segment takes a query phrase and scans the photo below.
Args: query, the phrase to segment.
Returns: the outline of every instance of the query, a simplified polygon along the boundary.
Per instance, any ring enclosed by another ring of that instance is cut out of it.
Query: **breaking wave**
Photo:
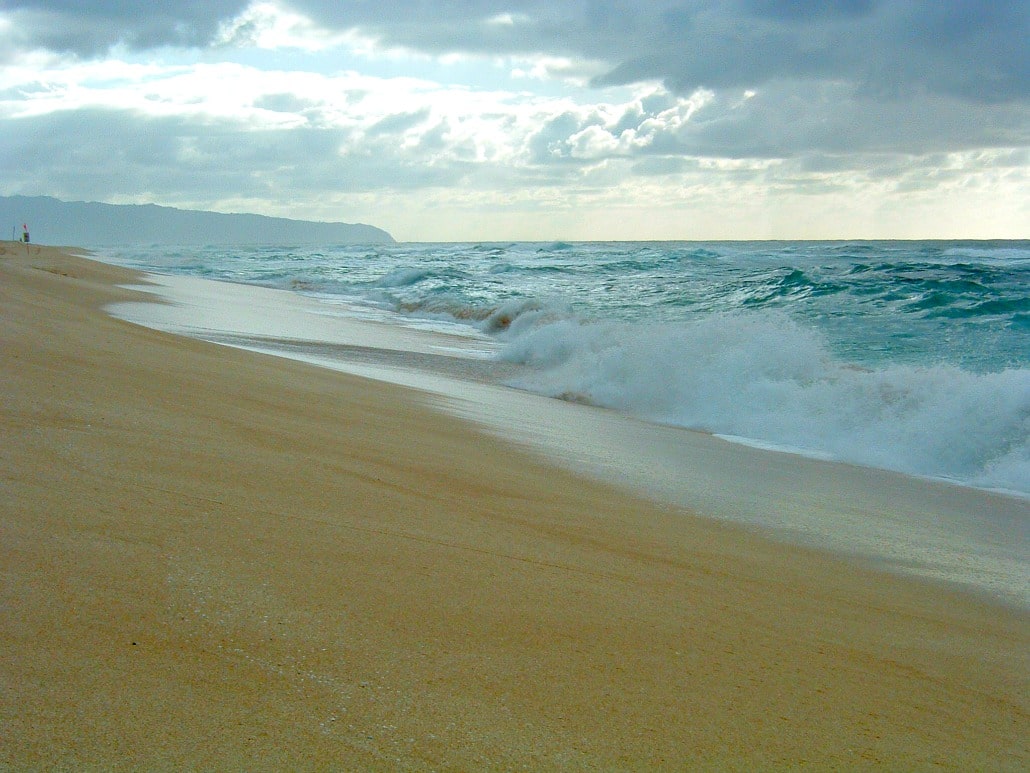
[[[586,323],[568,319],[544,324],[510,337],[501,358],[531,366],[531,374],[512,385],[551,396],[604,406],[653,421],[749,439],[860,464],[1030,494],[1030,369],[1012,369],[991,373],[973,373],[951,365],[858,367],[837,359],[821,335],[780,313],[715,314],[695,321],[671,324]]]

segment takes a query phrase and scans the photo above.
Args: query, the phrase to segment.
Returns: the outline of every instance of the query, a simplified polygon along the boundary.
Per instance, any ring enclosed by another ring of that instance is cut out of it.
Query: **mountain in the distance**
[[[137,244],[192,245],[284,245],[360,243],[391,243],[395,240],[385,231],[370,225],[303,221],[249,214],[228,214],[178,209],[154,205],[115,205],[92,202],[65,202],[49,197],[0,196],[0,239],[21,239],[22,224],[28,225],[32,242],[51,245],[94,247]]]

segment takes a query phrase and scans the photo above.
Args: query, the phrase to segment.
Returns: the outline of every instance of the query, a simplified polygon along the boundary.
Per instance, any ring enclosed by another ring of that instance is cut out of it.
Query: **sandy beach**
[[[416,390],[139,327],[107,315],[104,305],[147,297],[117,286],[142,282],[140,275],[50,248],[0,243],[0,535],[3,621],[0,627],[0,765],[13,769],[504,770],[864,769],[1024,770],[1030,763],[1030,624],[1024,611],[932,582],[885,573],[828,553],[781,543],[586,479],[441,410]]]

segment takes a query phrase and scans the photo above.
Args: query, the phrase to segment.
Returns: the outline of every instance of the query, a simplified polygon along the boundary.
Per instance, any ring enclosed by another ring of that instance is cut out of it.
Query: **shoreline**
[[[116,286],[140,281],[140,274],[31,245],[30,255],[0,254],[4,420],[0,472],[5,607],[0,722],[6,731],[0,762],[15,767],[359,767],[368,769],[789,767],[1022,768],[1028,761],[1028,615],[932,583],[880,573],[818,551],[775,543],[728,524],[703,520],[581,477],[440,411],[433,396],[312,366],[148,330],[110,317],[101,307],[146,297]]]
[[[1030,612],[1030,552],[1025,538],[1027,497],[776,449],[673,426],[656,424],[600,408],[536,395],[502,383],[518,377],[518,369],[483,357],[482,343],[457,336],[362,319],[314,299],[284,290],[187,276],[150,274],[144,291],[159,303],[118,304],[107,309],[120,318],[149,327],[233,347],[291,359],[416,390],[432,397],[437,408],[473,422],[505,441],[542,455],[551,463],[666,506],[681,507],[707,518],[743,525],[782,542],[820,549],[890,571],[940,581]]]

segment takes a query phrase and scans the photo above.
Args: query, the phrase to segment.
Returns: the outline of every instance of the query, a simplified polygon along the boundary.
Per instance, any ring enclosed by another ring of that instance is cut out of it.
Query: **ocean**
[[[929,241],[779,242],[483,243],[303,247],[111,248],[104,259],[156,273],[177,274],[284,289],[318,300],[333,312],[468,337],[477,356],[497,366],[498,379],[525,391],[608,408],[646,421],[709,432],[737,442],[1030,496],[1030,241]]]

